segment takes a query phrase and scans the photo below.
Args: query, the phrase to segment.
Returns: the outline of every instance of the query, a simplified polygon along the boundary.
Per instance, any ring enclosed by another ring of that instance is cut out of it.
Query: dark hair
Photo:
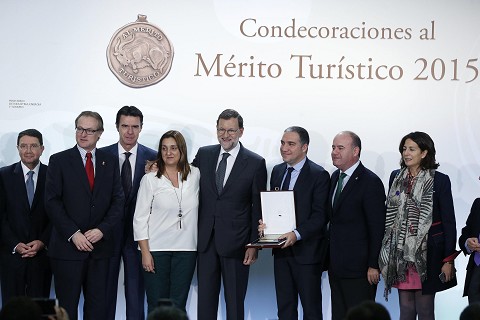
[[[297,126],[290,126],[292,127],[288,127],[284,132],[294,132],[298,133],[302,146],[306,144],[308,145],[310,141],[308,132],[307,131],[307,130],[301,127]]]
[[[474,303],[470,304],[466,307],[464,309],[461,313],[459,319],[460,320],[480,320],[480,305],[479,301]]]
[[[403,137],[400,143],[399,147],[399,151],[402,156],[403,152],[403,148],[407,139],[410,139],[418,145],[422,152],[426,150],[428,154],[421,160],[420,167],[423,169],[437,169],[439,166],[435,158],[436,152],[433,140],[431,138],[427,133],[421,132],[415,131],[417,132],[412,132]],[[401,156],[400,165],[403,168],[407,167],[402,157]]]
[[[40,145],[43,145],[43,137],[41,133],[38,130],[34,129],[26,129],[18,134],[17,141],[17,147],[19,144],[20,139],[24,136],[28,136],[37,138],[39,141]]]
[[[352,146],[353,148],[358,147],[359,149],[359,154],[358,156],[360,157],[362,146],[360,137],[355,133],[351,131],[342,131],[341,133],[347,134],[351,137],[352,141]]]
[[[169,138],[173,138],[176,142],[178,149],[180,153],[180,158],[178,163],[177,168],[182,175],[182,181],[186,181],[187,177],[190,172],[190,166],[187,157],[187,148],[185,140],[182,134],[178,131],[174,130],[170,130],[163,134],[160,139],[159,144],[156,163],[158,168],[157,177],[160,178],[163,173],[165,173],[166,167],[165,169],[165,164],[162,157],[162,143],[164,139]]]
[[[182,310],[174,306],[159,306],[149,313],[147,317],[147,320],[188,320],[187,314]]]
[[[373,301],[365,301],[360,304],[350,309],[347,314],[345,320],[391,320],[388,310],[382,305]]]
[[[143,126],[143,115],[142,113],[137,107],[133,106],[125,106],[121,108],[120,108],[116,116],[116,122],[115,122],[117,129],[119,125],[120,118],[122,115],[125,116],[139,117],[140,119],[140,126]]]
[[[0,312],[0,320],[42,320],[42,311],[40,306],[30,298],[25,296],[21,296],[19,297],[15,297],[11,299],[5,304]]]
[[[239,128],[243,128],[243,119],[241,115],[236,111],[232,109],[225,109],[218,117],[218,118],[216,123],[217,127],[220,119],[228,120],[232,118],[236,118],[238,121]]]
[[[99,113],[92,111],[82,111],[77,117],[75,120],[75,129],[77,126],[79,118],[84,117],[91,117],[97,120],[98,124],[98,128],[94,130],[103,131],[104,131],[103,122],[103,120]]]

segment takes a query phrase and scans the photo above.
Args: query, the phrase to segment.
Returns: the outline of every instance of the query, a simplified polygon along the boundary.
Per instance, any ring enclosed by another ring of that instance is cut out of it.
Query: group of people
[[[180,131],[170,130],[161,136],[157,152],[137,142],[143,126],[143,115],[137,107],[125,106],[118,111],[115,124],[120,137],[118,143],[97,149],[97,143],[104,130],[102,117],[97,112],[83,111],[75,120],[76,146],[50,156],[48,167],[39,161],[44,150],[42,134],[33,128],[20,132],[17,141],[20,162],[0,169],[1,261],[1,282],[3,303],[16,296],[48,297],[53,272],[55,294],[72,319],[76,319],[81,291],[84,296],[83,319],[115,319],[120,261],[123,260],[127,319],[144,319],[144,296],[146,291],[148,311],[153,311],[162,299],[171,299],[178,308],[184,311],[195,267],[198,279],[198,320],[217,319],[220,289],[223,283],[227,319],[244,319],[244,304],[250,267],[257,259],[257,248],[244,247],[269,228],[262,220],[260,193],[267,190],[267,172],[265,159],[244,147],[239,140],[244,132],[243,119],[237,111],[227,108],[218,117],[216,123],[217,144],[200,148],[190,165],[186,142]],[[273,249],[275,288],[279,319],[298,319],[298,298],[302,304],[304,319],[323,319],[321,280],[323,271],[328,270],[333,320],[343,320],[351,308],[367,301],[374,301],[378,282],[384,278],[386,299],[392,287],[399,289],[400,319],[434,319],[434,294],[456,285],[454,262],[456,255],[456,225],[450,181],[447,175],[438,172],[433,140],[424,132],[410,132],[399,142],[400,169],[391,173],[387,196],[381,179],[360,162],[361,139],[351,131],[341,131],[333,139],[331,154],[333,165],[338,169],[331,174],[307,157],[310,141],[308,131],[301,127],[293,126],[284,130],[280,143],[280,151],[283,161],[272,169],[269,190],[294,190],[296,228],[280,236],[285,241],[281,248]],[[460,249],[470,255],[465,290],[471,304],[480,298],[480,242],[480,200],[476,199],[459,241]]]

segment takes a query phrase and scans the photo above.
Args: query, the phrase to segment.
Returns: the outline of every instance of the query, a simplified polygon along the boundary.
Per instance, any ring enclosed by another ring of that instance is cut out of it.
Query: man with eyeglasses
[[[198,320],[208,320],[217,319],[218,306],[221,280],[223,280],[227,320],[244,319],[244,301],[248,284],[249,266],[257,260],[257,250],[252,248],[245,249],[245,245],[257,238],[257,226],[261,215],[260,192],[266,189],[267,175],[265,161],[262,157],[246,149],[239,141],[244,132],[243,119],[237,111],[227,108],[217,118],[217,137],[219,144],[200,148],[192,164],[200,169],[200,204],[198,222],[198,258],[197,265],[198,287]]]
[[[18,133],[17,147],[21,161],[0,169],[0,198],[1,236],[1,276],[2,304],[4,305],[12,298],[17,296],[42,297],[49,298],[51,282],[51,272],[49,260],[46,253],[50,236],[51,227],[44,205],[44,195],[47,166],[39,162],[44,149],[42,133],[35,129],[28,129]]]
[[[106,319],[113,320],[115,319],[120,261],[122,257],[123,262],[126,308],[126,320],[144,319],[144,300],[145,295],[141,260],[139,255],[138,246],[133,237],[133,218],[140,181],[145,173],[145,167],[147,160],[155,160],[157,155],[156,151],[138,143],[138,138],[143,126],[143,113],[134,106],[124,106],[117,112],[115,125],[119,134],[119,142],[100,149],[113,155],[118,158],[122,183],[125,196],[124,216],[121,223],[117,227],[114,233],[115,241],[115,248],[114,255],[110,260],[107,291],[108,314]]]
[[[103,131],[103,120],[97,112],[84,111],[75,119],[76,145],[72,148],[50,156],[46,180],[46,208],[53,225],[48,254],[50,258],[55,281],[55,291],[60,303],[67,311],[71,319],[77,319],[78,304],[82,288],[84,298],[83,319],[106,319],[107,309],[106,290],[109,262],[114,250],[113,232],[123,216],[124,204],[124,195],[121,184],[118,158],[104,151],[97,149],[96,145]]]

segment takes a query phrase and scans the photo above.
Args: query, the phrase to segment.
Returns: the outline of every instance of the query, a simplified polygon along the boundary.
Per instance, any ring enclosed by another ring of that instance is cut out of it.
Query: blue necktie
[[[30,207],[32,206],[32,204],[34,196],[34,184],[33,177],[34,171],[30,171],[27,173],[28,177],[26,181],[26,187],[28,199]]]

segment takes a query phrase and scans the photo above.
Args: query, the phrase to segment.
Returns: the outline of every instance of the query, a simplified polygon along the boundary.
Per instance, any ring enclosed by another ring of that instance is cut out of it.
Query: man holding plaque
[[[380,275],[378,260],[384,231],[385,215],[385,192],[383,184],[379,177],[369,170],[360,162],[361,140],[356,134],[350,131],[344,131],[336,135],[333,141],[331,154],[333,165],[339,169],[332,173],[329,200],[329,216],[330,252],[329,279],[331,290],[332,314],[332,320],[340,320],[345,318],[347,310],[367,300],[375,300],[376,290]]]
[[[304,128],[293,126],[286,129],[281,140],[280,152],[284,162],[275,166],[272,171],[270,185],[271,190],[294,190],[295,206],[296,229],[279,237],[287,239],[280,249],[273,249],[274,259],[274,271],[278,313],[279,319],[298,319],[298,295],[302,304],[304,315],[303,319],[322,319],[322,302],[321,283],[322,271],[327,247],[326,238],[327,204],[330,177],[327,171],[307,158],[309,142],[309,134]],[[267,233],[269,225],[264,225]]]
[[[198,218],[198,262],[197,266],[198,288],[198,320],[211,320],[217,317],[221,278],[223,281],[227,320],[244,319],[244,301],[248,284],[249,266],[257,259],[257,249],[251,248],[245,249],[245,245],[257,238],[257,224],[261,215],[260,194],[266,187],[267,175],[265,161],[262,157],[246,149],[239,141],[244,131],[242,118],[236,110],[226,109],[218,116],[216,131],[219,144],[200,148],[192,164],[200,169],[200,204]]]

